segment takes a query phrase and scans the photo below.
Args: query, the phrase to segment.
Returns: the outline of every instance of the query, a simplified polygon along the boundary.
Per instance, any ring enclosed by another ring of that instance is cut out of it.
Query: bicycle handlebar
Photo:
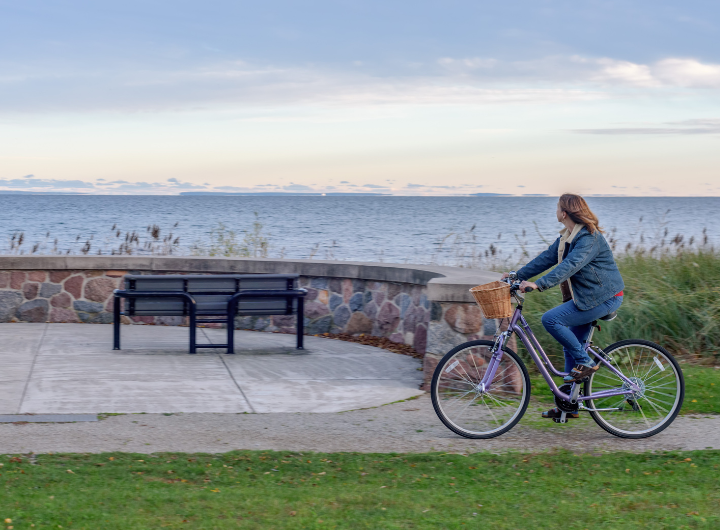
[[[516,280],[517,276],[516,272],[511,270],[509,277],[500,280],[511,285],[511,292],[515,292],[518,291],[521,283],[521,281]],[[523,292],[526,293],[532,292],[535,289],[529,286],[526,286]]]

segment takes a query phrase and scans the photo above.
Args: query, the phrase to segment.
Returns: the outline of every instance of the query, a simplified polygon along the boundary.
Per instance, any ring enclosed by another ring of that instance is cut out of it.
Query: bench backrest
[[[278,290],[278,297],[248,297],[240,299],[237,314],[245,316],[258,315],[274,315],[293,314],[297,307],[297,299],[283,296],[282,291],[297,289],[298,275],[262,274],[253,275],[125,275],[125,289],[130,292],[185,292],[193,296],[197,304],[197,315],[226,315],[227,304],[231,296],[242,290],[251,289]],[[139,297],[125,299],[125,313],[131,316],[182,316],[188,314],[185,301],[181,298],[161,297]]]

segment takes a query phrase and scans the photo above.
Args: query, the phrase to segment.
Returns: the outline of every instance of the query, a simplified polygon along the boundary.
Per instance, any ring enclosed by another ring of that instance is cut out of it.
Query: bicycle
[[[513,334],[518,336],[553,393],[562,416],[553,420],[565,424],[569,412],[588,412],[597,424],[609,433],[622,438],[643,438],[653,436],[668,427],[678,414],[684,400],[684,378],[677,361],[660,345],[640,339],[622,340],[602,349],[592,344],[593,333],[600,328],[597,320],[592,322],[591,332],[584,346],[585,350],[601,367],[580,383],[567,383],[558,388],[551,375],[562,377],[568,374],[555,369],[522,314],[524,298],[520,292],[516,274],[512,272],[506,282],[511,285],[510,291],[517,304],[506,331],[496,334],[496,341],[475,340],[464,343],[450,350],[438,363],[431,384],[432,404],[441,421],[452,431],[467,438],[482,439],[493,438],[507,432],[519,422],[529,405],[531,384],[527,368],[521,358],[506,345]],[[617,316],[614,312],[600,319],[608,322]],[[525,292],[533,291],[528,287]]]

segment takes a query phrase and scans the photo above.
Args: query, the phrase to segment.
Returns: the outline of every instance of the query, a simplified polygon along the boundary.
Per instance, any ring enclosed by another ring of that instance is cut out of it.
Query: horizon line
[[[414,195],[362,192],[235,192],[181,192],[176,194],[162,193],[94,193],[51,191],[44,192],[40,191],[0,190],[0,195],[84,196],[92,196],[135,197],[150,196],[157,197],[164,196],[171,197],[224,196],[231,197],[236,196],[293,197],[321,197],[325,196],[332,197],[413,197],[417,198],[454,197],[493,198],[552,198],[559,197],[559,195],[543,194],[516,194],[487,192],[483,193],[432,195]],[[720,195],[633,195],[596,193],[594,194],[580,194],[585,197],[602,198],[720,198]]]

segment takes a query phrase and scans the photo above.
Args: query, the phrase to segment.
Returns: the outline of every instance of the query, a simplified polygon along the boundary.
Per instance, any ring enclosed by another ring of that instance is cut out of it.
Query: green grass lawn
[[[680,414],[720,414],[720,369],[695,365],[681,364],[686,386],[685,399]],[[545,380],[531,363],[528,363],[531,379],[531,395],[535,402],[543,406],[554,407],[554,398]],[[561,385],[561,378],[555,378],[556,384]]]
[[[449,454],[333,454],[242,451],[222,455],[178,454],[143,455],[118,453],[95,455],[63,454],[37,456],[33,462],[27,457],[0,456],[0,520],[3,528],[84,528],[88,529],[187,528],[209,529],[254,528],[443,529],[492,527],[497,529],[558,528],[567,529],[720,528],[720,451],[642,454],[617,453],[574,455],[568,452],[494,455],[482,452],[468,456]]]
[[[708,367],[692,366],[681,364],[686,384],[686,395],[681,414],[696,413],[720,413],[720,369]]]

